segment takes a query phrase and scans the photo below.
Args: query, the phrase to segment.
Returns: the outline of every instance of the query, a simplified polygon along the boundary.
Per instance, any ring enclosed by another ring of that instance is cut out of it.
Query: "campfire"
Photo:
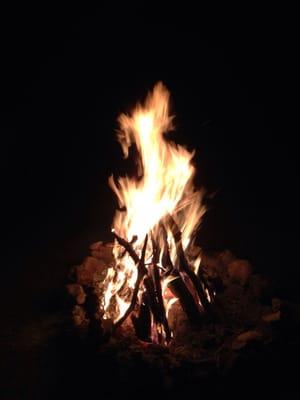
[[[195,188],[193,183],[195,172],[193,161],[194,152],[168,139],[168,134],[173,128],[173,118],[169,110],[169,92],[162,83],[157,83],[142,104],[138,104],[130,114],[122,114],[119,118],[118,139],[125,157],[134,158],[136,169],[132,176],[110,177],[109,183],[117,197],[119,203],[113,219],[111,232],[113,239],[109,242],[95,242],[90,247],[90,255],[79,265],[72,268],[67,289],[71,297],[72,319],[81,337],[100,345],[103,352],[108,351],[111,357],[117,352],[119,361],[125,358],[123,372],[129,365],[128,357],[142,357],[145,362],[163,369],[163,374],[170,368],[175,370],[192,361],[197,364],[195,371],[226,370],[249,344],[266,344],[273,341],[273,333],[269,326],[281,320],[281,302],[272,293],[268,280],[259,274],[255,274],[249,261],[237,257],[229,250],[211,252],[196,246],[196,236],[206,209],[204,191]],[[161,367],[161,357],[156,354],[157,349],[167,352],[166,365]]]
[[[122,114],[119,118],[120,129],[118,133],[118,139],[122,147],[124,156],[128,158],[130,146],[135,146],[137,150],[136,164],[138,168],[134,177],[119,177],[116,181],[112,176],[108,182],[118,197],[119,207],[114,218],[112,231],[115,238],[113,249],[115,265],[109,268],[105,279],[102,284],[103,294],[101,304],[103,311],[103,326],[107,329],[115,330],[130,318],[135,328],[136,334],[141,340],[167,345],[173,336],[168,321],[168,313],[174,302],[179,301],[189,318],[193,321],[199,320],[208,311],[215,294],[213,289],[199,270],[200,260],[200,249],[194,245],[194,237],[206,208],[202,204],[203,191],[195,190],[193,183],[195,168],[192,163],[194,153],[168,140],[166,135],[173,127],[173,118],[169,112],[169,92],[162,83],[158,83],[148,95],[144,104],[136,106],[131,115]]]

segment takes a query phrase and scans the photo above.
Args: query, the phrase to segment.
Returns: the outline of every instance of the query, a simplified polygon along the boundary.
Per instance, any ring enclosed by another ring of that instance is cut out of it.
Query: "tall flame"
[[[144,104],[138,104],[131,115],[122,114],[119,118],[120,129],[118,135],[118,139],[122,147],[126,159],[129,153],[129,147],[134,143],[138,152],[138,169],[136,177],[119,177],[116,182],[112,176],[108,181],[117,196],[121,210],[116,211],[113,223],[113,229],[122,237],[130,242],[135,237],[134,248],[139,256],[145,236],[150,233],[160,240],[157,226],[167,214],[172,215],[182,233],[182,242],[184,250],[191,247],[193,236],[199,224],[205,209],[202,203],[202,192],[194,190],[192,181],[195,171],[192,161],[194,154],[183,147],[167,140],[165,136],[173,127],[173,117],[169,113],[169,92],[162,83],[157,83],[152,92],[148,94]],[[124,314],[129,303],[137,276],[137,268],[133,261],[116,243],[113,251],[116,261],[116,267],[109,270],[104,283],[104,298],[103,302],[104,318],[116,321]],[[171,233],[167,232],[171,258],[175,266],[176,262],[175,246]],[[146,254],[146,261],[151,262],[152,250],[151,241],[149,241]],[[199,260],[194,260],[193,269],[198,268]],[[170,300],[164,299],[166,306]]]

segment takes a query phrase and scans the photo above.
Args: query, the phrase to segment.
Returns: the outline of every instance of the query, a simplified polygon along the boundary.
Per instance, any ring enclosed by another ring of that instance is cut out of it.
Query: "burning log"
[[[169,282],[167,287],[169,288],[176,298],[178,298],[181,306],[184,311],[191,322],[199,322],[199,310],[194,301],[193,297],[187,288],[179,274],[175,274],[173,279]]]
[[[144,263],[145,263],[145,256],[148,239],[148,235],[146,235],[140,260],[130,245],[126,241],[115,234],[117,239],[119,243],[123,245],[137,264],[138,274],[136,284],[132,296],[130,304],[125,313],[114,325],[114,329],[116,329],[124,322],[134,309],[136,303],[139,290],[141,284],[144,278],[147,273]]]
[[[131,316],[131,319],[137,336],[140,340],[151,343],[152,342],[151,337],[151,310],[150,310],[148,294],[145,291],[142,296],[140,305],[137,312]]]
[[[152,263],[149,268],[150,273],[154,286],[155,295],[157,303],[157,310],[158,314],[157,318],[157,322],[161,323],[165,332],[165,339],[167,343],[171,340],[171,333],[166,315],[165,305],[164,304],[162,290],[161,279],[160,272],[158,267],[159,257],[160,252],[157,244],[152,234],[152,242],[153,252]]]
[[[167,240],[167,232],[163,224],[160,224],[161,231],[164,244],[164,249],[162,257],[163,263],[166,267],[165,277],[169,276],[171,278],[167,285],[173,294],[179,301],[182,308],[185,312],[191,322],[199,322],[199,310],[195,303],[192,295],[187,288],[182,279],[178,271],[173,265],[170,255]]]
[[[167,317],[163,297],[161,281],[162,277],[158,265],[160,250],[152,234],[152,245],[153,253],[150,265],[145,266],[145,257],[148,241],[148,235],[146,235],[142,251],[141,258],[139,258],[132,245],[113,231],[115,239],[128,253],[136,265],[138,273],[134,289],[129,306],[122,317],[113,325],[113,330],[117,329],[128,317],[132,312],[131,319],[136,331],[137,336],[142,340],[148,341],[155,337],[155,341],[159,343],[169,342],[172,336]],[[178,255],[179,264],[177,269],[173,267],[167,244],[165,227],[161,227],[163,233],[164,243],[164,252],[163,257],[166,264],[166,270],[171,271],[173,279],[169,282],[168,286],[172,293],[178,298],[183,309],[186,313],[189,319],[193,322],[199,321],[199,316],[208,310],[209,302],[206,296],[205,289],[208,290],[207,282],[201,280],[191,269],[185,257],[181,241],[181,233],[177,225],[172,217],[168,216],[166,220],[174,238]],[[141,299],[137,305],[140,288],[143,287],[143,291]],[[134,313],[135,307],[138,310]]]
[[[144,290],[138,312],[131,319],[135,327],[137,336],[147,341],[149,340],[150,324],[152,320],[152,337],[155,337],[158,343],[169,342],[172,336],[167,319],[162,290],[161,281],[161,276],[158,265],[160,250],[153,234],[151,236],[153,253],[150,265],[146,269],[145,262],[145,257],[148,240],[148,236],[146,236],[140,260],[132,245],[113,231],[115,239],[128,253],[136,265],[138,270],[138,274],[130,304],[124,314],[114,325],[114,329],[120,326],[134,310],[137,302],[140,287],[143,286]],[[189,319],[193,322],[199,321],[199,316],[209,309],[209,303],[205,289],[211,297],[213,293],[203,278],[199,278],[192,270],[189,265],[185,256],[181,240],[181,233],[173,218],[169,215],[165,220],[172,233],[176,246],[178,262],[178,269],[174,268],[168,249],[166,228],[161,224],[160,229],[162,232],[164,247],[163,257],[166,264],[165,269],[174,276],[168,286],[172,292],[179,300],[182,307],[186,313]]]
[[[178,271],[193,297],[194,297],[196,301],[196,305],[201,307],[200,311],[207,311],[210,305],[205,292],[203,288],[202,283],[197,277],[190,267],[186,259],[182,245],[181,237],[181,233],[176,223],[170,214],[166,219],[168,225],[173,235],[176,247],[179,263],[178,267]],[[195,298],[197,294],[199,301]]]
[[[166,312],[163,300],[162,290],[161,283],[161,279],[158,268],[157,264],[155,264],[150,267],[150,271],[152,272],[152,276],[153,278],[156,297],[157,298],[159,317],[159,322],[161,322],[163,326],[165,333],[166,342],[169,342],[171,339],[171,333],[166,315]]]
[[[163,341],[169,342],[171,338],[171,333],[166,316],[166,313],[163,301],[162,292],[158,267],[156,263],[152,264],[148,271],[145,267],[145,254],[148,240],[148,236],[146,236],[140,260],[137,255],[130,243],[129,243],[114,232],[114,235],[119,244],[123,246],[130,255],[137,266],[138,270],[138,275],[130,305],[124,315],[115,323],[115,329],[122,324],[133,311],[136,304],[138,294],[141,284],[143,284],[145,291],[143,294],[138,316],[132,316],[132,320],[136,329],[136,332],[139,337],[148,341],[149,337],[149,326],[151,322],[151,312],[154,319],[158,338],[158,342],[163,343]],[[161,334],[160,324],[164,331],[164,335]],[[158,261],[157,257],[154,257],[153,261]]]
[[[124,248],[129,254],[132,258],[135,263],[136,264],[140,263],[138,262],[140,261],[138,256],[134,250],[131,244],[119,236],[117,235],[115,231],[113,231],[113,234],[115,238],[120,245],[124,247]]]

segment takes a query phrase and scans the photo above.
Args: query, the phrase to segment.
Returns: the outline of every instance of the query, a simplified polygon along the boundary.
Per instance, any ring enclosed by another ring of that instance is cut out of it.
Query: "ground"
[[[134,397],[142,393],[159,395],[163,392],[166,397],[185,396],[194,393],[215,395],[227,393],[233,396],[286,394],[294,394],[298,393],[297,368],[292,367],[298,358],[299,310],[298,305],[287,302],[287,316],[275,330],[275,336],[271,343],[263,345],[259,343],[247,347],[242,353],[238,352],[233,360],[224,353],[226,361],[222,369],[216,369],[209,359],[187,360],[177,367],[169,352],[158,349],[150,350],[150,359],[156,351],[155,361],[149,361],[149,357],[138,348],[128,351],[126,340],[116,345],[97,346],[93,341],[83,341],[74,334],[74,329],[69,323],[65,298],[65,285],[69,268],[81,260],[87,253],[88,245],[97,239],[95,233],[89,232],[63,242],[57,242],[40,249],[27,259],[27,269],[23,273],[22,278],[2,290],[2,326],[1,343],[3,348],[1,357],[2,369],[1,377],[2,383],[1,393],[4,399],[36,399],[81,398],[90,396],[94,393],[105,398]]]

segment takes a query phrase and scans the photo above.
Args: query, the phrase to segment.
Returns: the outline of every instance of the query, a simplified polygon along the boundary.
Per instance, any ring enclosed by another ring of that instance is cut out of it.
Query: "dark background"
[[[162,80],[171,91],[176,130],[169,136],[177,142],[196,149],[195,163],[197,168],[196,185],[205,187],[209,193],[216,193],[198,236],[199,243],[208,250],[230,249],[239,256],[250,260],[256,272],[265,274],[274,282],[277,295],[287,298],[299,297],[294,263],[287,262],[287,254],[283,249],[292,236],[282,223],[291,209],[291,190],[296,181],[291,178],[295,159],[290,156],[289,131],[276,129],[286,100],[282,91],[289,68],[281,17],[258,10],[228,10],[219,14],[178,8],[175,13],[165,13],[159,8],[127,10],[116,6],[115,10],[39,6],[25,5],[20,8],[12,6],[1,11],[1,106],[0,111],[1,147],[1,228],[3,235],[1,275],[1,322],[6,326],[9,356],[1,357],[13,392],[18,399],[18,393],[32,393],[37,376],[42,376],[41,391],[50,384],[42,379],[54,379],[57,360],[50,368],[48,353],[42,371],[39,362],[33,361],[33,346],[26,349],[26,343],[35,340],[35,334],[48,336],[49,328],[42,328],[46,313],[60,310],[66,277],[71,265],[81,261],[90,243],[97,240],[108,239],[116,201],[106,182],[110,174],[124,174],[130,166],[122,158],[121,150],[115,138],[116,119],[120,112],[130,111],[137,101],[142,99],[158,80]],[[293,248],[289,242],[289,253],[296,254]]]
[[[250,259],[258,270],[271,273],[285,285],[289,283],[282,274],[281,249],[282,233],[281,218],[286,166],[289,161],[288,148],[283,140],[284,133],[275,135],[281,100],[280,86],[284,75],[281,48],[283,40],[280,24],[272,25],[272,16],[250,16],[243,12],[239,20],[219,19],[205,25],[204,13],[180,10],[176,17],[160,14],[156,9],[152,16],[139,9],[128,13],[100,10],[31,8],[27,6],[15,12],[8,10],[3,14],[1,57],[2,61],[1,88],[1,144],[2,200],[1,217],[6,244],[3,249],[17,262],[6,270],[16,276],[24,269],[23,256],[51,243],[71,237],[84,230],[98,230],[98,238],[107,237],[116,201],[106,182],[111,173],[125,173],[126,167],[115,139],[116,119],[120,111],[129,111],[138,99],[142,99],[155,82],[162,80],[171,91],[173,111],[176,115],[176,132],[172,134],[172,139],[196,149],[197,185],[204,185],[209,191],[217,193],[199,236],[200,243],[207,248],[230,248],[239,255]]]

